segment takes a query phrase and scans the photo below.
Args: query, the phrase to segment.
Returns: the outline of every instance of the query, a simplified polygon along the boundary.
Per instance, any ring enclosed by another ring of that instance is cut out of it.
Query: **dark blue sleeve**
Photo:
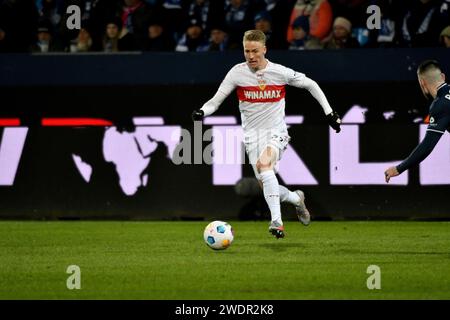
[[[400,173],[420,163],[431,153],[441,137],[450,126],[450,103],[447,98],[442,98],[430,111],[430,122],[425,136],[423,140],[405,160],[397,166],[398,173]]]
[[[432,131],[428,130],[423,140],[405,160],[396,167],[398,172],[401,173],[418,164],[424,160],[432,151],[440,139],[443,134],[436,131]]]

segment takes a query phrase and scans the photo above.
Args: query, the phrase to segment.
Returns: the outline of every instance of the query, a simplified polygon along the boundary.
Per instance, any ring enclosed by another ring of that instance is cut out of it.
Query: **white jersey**
[[[285,114],[285,84],[300,86],[306,75],[296,72],[289,68],[268,61],[267,65],[263,70],[254,71],[248,67],[247,63],[241,63],[236,65],[230,70],[221,84],[218,90],[228,96],[235,88],[239,101],[239,107],[241,114],[242,125],[245,136],[253,135],[252,133],[260,132],[264,130],[283,132],[287,132],[287,127],[284,120]]]
[[[206,117],[213,114],[229,94],[236,89],[239,102],[239,106],[244,134],[244,142],[248,156],[257,177],[259,175],[256,165],[262,151],[268,146],[274,147],[278,152],[278,160],[281,159],[281,154],[285,150],[290,139],[285,121],[285,86],[289,85],[308,90],[320,104],[325,114],[330,114],[332,110],[324,94],[316,82],[310,79],[303,74],[281,65],[270,62],[266,58],[267,64],[263,70],[254,71],[248,67],[247,63],[241,63],[234,66],[227,74],[213,98],[206,102],[201,109]]]
[[[265,135],[265,132],[274,132],[282,135],[287,133],[287,127],[284,120],[285,114],[285,86],[289,85],[301,88],[307,89],[320,104],[327,115],[333,111],[332,110],[324,94],[316,82],[310,79],[303,74],[286,67],[279,64],[273,63],[267,60],[267,64],[264,69],[256,71],[252,70],[245,62],[235,65],[228,73],[222,82],[214,97],[205,103],[201,109],[206,117],[213,114],[224,100],[232,91],[236,89],[239,102],[239,107],[241,114],[241,120],[244,133],[244,138],[246,142],[252,142],[253,138],[258,136],[261,137]]]

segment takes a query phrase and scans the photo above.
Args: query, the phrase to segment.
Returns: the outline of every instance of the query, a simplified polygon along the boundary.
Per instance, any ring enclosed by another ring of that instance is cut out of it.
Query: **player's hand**
[[[395,166],[387,169],[384,174],[385,174],[385,179],[388,184],[391,177],[394,177],[399,175],[399,173],[396,167]]]
[[[192,120],[195,121],[199,121],[203,120],[204,116],[204,111],[199,109],[200,110],[194,110],[192,114]]]
[[[341,120],[338,114],[334,111],[331,112],[331,113],[327,115],[327,119],[330,126],[338,133],[341,131],[340,124],[341,126]]]

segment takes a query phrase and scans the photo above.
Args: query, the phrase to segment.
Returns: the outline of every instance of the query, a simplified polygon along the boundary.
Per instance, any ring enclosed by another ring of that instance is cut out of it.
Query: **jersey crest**
[[[264,91],[266,87],[266,82],[263,76],[263,74],[257,74],[257,77],[258,85],[260,89],[260,90]]]

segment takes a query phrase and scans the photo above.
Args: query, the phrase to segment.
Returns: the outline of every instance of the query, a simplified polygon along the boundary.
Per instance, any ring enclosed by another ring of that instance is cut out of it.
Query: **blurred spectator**
[[[40,18],[49,21],[53,29],[57,29],[56,28],[60,23],[65,10],[67,6],[66,0],[35,0],[35,2]]]
[[[331,35],[331,39],[325,43],[325,48],[328,49],[359,48],[359,45],[358,41],[352,37],[352,27],[351,23],[348,19],[341,17],[337,17],[334,22],[333,26],[333,30]]]
[[[392,5],[392,1],[397,3],[400,1],[392,0],[329,0],[335,17],[343,17],[350,21],[352,28],[352,38],[357,40],[359,47],[368,47],[374,44],[374,32],[371,34],[367,27],[367,19],[369,16],[366,12],[368,6],[375,4],[380,7],[382,15],[386,12],[388,7]],[[381,31],[385,33],[393,31],[388,28],[393,26],[386,19],[381,21],[389,23],[382,25],[383,29]]]
[[[190,20],[194,19],[200,22],[201,25],[204,31],[207,29],[209,11],[210,9],[210,1],[208,0],[192,0],[189,6],[188,12],[188,16]]]
[[[202,47],[206,45],[206,42],[204,38],[203,31],[201,25],[202,24],[195,20],[192,20],[186,31],[182,36],[180,40],[179,40],[175,49],[177,51],[183,52],[190,51],[199,51]]]
[[[53,41],[53,39],[51,31],[52,26],[49,20],[41,20],[39,23],[37,31],[37,42],[33,45],[32,46],[31,51],[34,52],[44,52],[42,53],[49,52],[58,51],[55,47]]]
[[[118,25],[114,23],[108,23],[106,26],[105,34],[103,42],[103,51],[106,52],[117,52],[119,51],[119,47],[118,42],[119,44],[120,25]]]
[[[2,47],[5,52],[28,52],[36,40],[36,33],[38,21],[38,12],[34,2],[30,0],[4,0],[0,2],[0,23],[3,33]]]
[[[283,39],[279,35],[277,38],[277,34],[274,34],[272,27],[272,17],[270,13],[266,11],[261,11],[256,14],[254,20],[254,29],[262,31],[266,36],[266,46],[271,49],[284,49],[285,47]]]
[[[92,37],[90,31],[87,26],[82,25],[81,29],[79,31],[77,38],[72,41],[70,48],[70,52],[74,53],[81,52],[87,52],[92,51],[92,47],[93,43]]]
[[[321,40],[325,38],[329,34],[333,21],[333,14],[331,6],[327,0],[297,0],[297,1],[291,13],[290,24],[290,28],[288,28],[287,37],[287,41],[291,42],[293,39],[292,23],[294,22],[296,18],[302,15],[309,17],[310,31],[310,35]]]
[[[289,45],[286,39],[287,30],[291,22],[289,21],[292,10],[296,0],[254,0],[251,12],[257,12],[265,11],[269,13],[271,18],[271,28],[272,30],[271,35],[272,39],[271,48],[280,49],[288,49]]]
[[[290,43],[289,50],[322,49],[323,45],[319,39],[310,36],[309,31],[310,31],[309,24],[309,17],[301,15],[292,24],[294,40]]]
[[[266,11],[262,11],[258,13],[257,13],[254,18],[254,29],[262,31],[265,34],[266,38],[266,45],[267,47],[272,49],[273,47],[272,30],[272,21],[270,13]]]
[[[175,39],[179,39],[184,32],[186,25],[189,20],[186,10],[184,10],[182,4],[187,1],[177,0],[162,0],[162,14],[166,23],[167,21],[166,28],[169,34],[174,34]]]
[[[368,15],[366,12],[368,6],[375,4],[382,8],[383,2],[394,2],[399,3],[405,1],[399,0],[329,0],[334,16],[337,17],[339,16],[344,17],[349,20],[352,24],[353,28],[358,28],[365,27],[367,21]]]
[[[401,23],[402,13],[403,7],[401,2],[392,0],[378,0],[376,4],[380,7],[381,13],[381,29],[375,29],[370,31],[369,38],[369,46],[376,47],[392,47],[396,46],[397,39],[399,34],[398,30]]]
[[[189,20],[194,19],[201,22],[202,28],[208,33],[212,25],[222,24],[224,21],[224,12],[225,0],[191,0],[188,9],[188,16]]]
[[[406,13],[403,17],[401,27],[402,32],[401,37],[401,44],[406,46],[415,47],[421,47],[436,46],[438,45],[439,35],[445,25],[442,25],[441,6],[443,0],[413,0],[408,3],[408,7]]]
[[[84,4],[85,11],[89,11],[89,18],[91,25],[90,31],[93,38],[94,44],[94,50],[99,50],[99,51],[103,49],[103,43],[105,35],[105,26],[111,22],[117,24],[122,13],[122,5],[124,2],[124,0],[83,0],[87,2]],[[129,40],[131,42],[132,39],[124,39],[119,36],[119,51],[126,50],[122,47],[125,40]],[[121,30],[123,26],[121,19],[120,18],[121,24],[117,27]]]
[[[293,40],[290,43],[289,50],[304,50],[305,48],[306,41],[308,40],[309,36],[309,18],[306,16],[301,15],[295,19],[292,25]]]
[[[359,27],[355,28],[352,28],[352,38],[353,38],[358,42],[358,46],[361,47],[366,47],[370,46],[370,34],[369,30],[365,27]]]
[[[442,46],[446,48],[450,48],[450,25],[443,29],[440,35],[440,42]]]
[[[149,6],[141,0],[124,0],[125,7],[123,7],[121,15],[123,24],[121,34],[121,38],[129,34],[133,40],[133,48],[129,49],[142,50],[146,47],[145,46],[148,36],[148,27],[152,18],[156,17],[158,13],[157,9],[153,8]]]
[[[255,15],[254,22],[255,26],[255,30],[259,30],[265,33],[267,40],[267,35],[271,33],[272,29],[271,21],[272,21],[270,13],[266,11],[261,11]]]
[[[105,31],[105,26],[110,18],[115,16],[117,11],[121,9],[122,0],[36,0],[41,11],[44,16],[51,21],[54,27],[53,38],[59,42],[62,42],[64,47],[69,48],[71,41],[78,36],[79,30],[75,29],[69,30],[66,26],[66,21],[73,13],[67,13],[66,10],[69,5],[77,5],[81,11],[81,20],[89,24],[89,32],[93,43],[91,49],[93,51],[100,51],[103,47],[103,39]]]
[[[229,45],[230,49],[242,48],[242,38],[245,31],[253,27],[253,18],[250,6],[248,0],[227,0],[225,8],[225,21],[227,29],[229,32]]]
[[[175,46],[175,42],[172,36],[169,35],[165,29],[163,23],[154,21],[150,24],[148,28],[148,36],[144,50],[149,51],[173,51]]]
[[[224,27],[220,26],[213,26],[211,29],[210,34],[209,43],[201,48],[199,51],[226,51],[228,48],[228,35]]]
[[[121,31],[122,27],[122,21],[120,17],[116,17],[109,19],[106,24],[105,31],[103,38],[102,47],[102,51],[106,52],[110,52],[129,51],[133,49],[133,40],[130,34],[122,35]]]
[[[0,25],[0,53],[6,52],[5,38],[5,34],[4,30],[3,30]]]
[[[381,29],[378,31],[377,40],[376,40],[379,45],[380,46],[384,46],[382,47],[388,46],[393,43],[395,35],[396,35],[395,28],[395,21],[390,19],[382,19],[381,22]]]
[[[242,34],[249,29],[258,29],[266,34],[268,47],[274,49],[288,49],[295,50],[321,48],[326,44],[327,48],[370,47],[436,47],[440,45],[447,47],[449,42],[448,29],[450,18],[450,0],[411,0],[407,1],[387,0],[0,0],[0,52],[46,52],[72,48],[75,52],[101,50],[111,52],[137,50],[160,51],[173,50],[178,43],[177,50],[194,51],[210,51],[242,48]],[[65,9],[73,3],[81,8],[82,19],[90,24],[83,32],[66,29],[65,22],[68,16]],[[368,30],[366,26],[367,15],[366,10],[370,4],[377,4],[381,10],[381,29]],[[352,35],[347,34],[348,24],[340,20],[336,28],[332,28],[334,15],[350,22]],[[190,20],[196,20],[201,29],[188,25]],[[297,19],[305,16],[308,20],[309,36],[306,32],[305,18]]]

